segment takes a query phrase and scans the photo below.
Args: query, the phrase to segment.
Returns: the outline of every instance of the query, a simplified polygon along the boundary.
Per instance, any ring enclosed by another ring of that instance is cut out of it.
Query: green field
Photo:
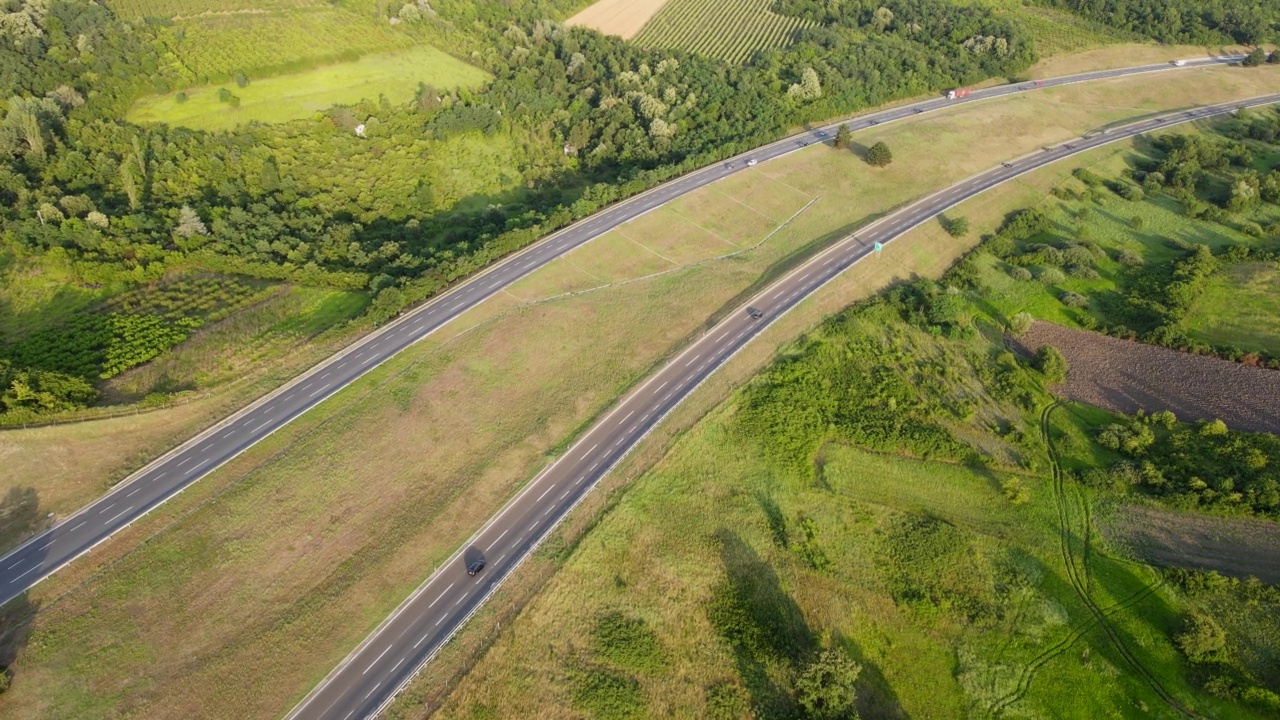
[[[157,95],[142,98],[131,109],[128,119],[134,122],[160,122],[203,130],[221,130],[252,121],[271,123],[306,117],[337,104],[352,104],[362,99],[376,99],[383,95],[393,102],[402,102],[412,97],[421,82],[441,89],[476,86],[488,80],[487,73],[430,46],[419,46],[399,51],[367,55],[355,61],[332,64],[300,72],[255,80],[242,89],[232,82],[186,89],[186,102],[178,102],[175,94]],[[225,88],[240,98],[240,105],[234,108],[218,99],[218,90]]]
[[[770,10],[771,0],[671,0],[633,37],[632,42],[645,46],[684,50],[733,63],[745,62],[755,50],[783,47],[789,44],[796,30],[813,25],[810,21],[775,14]]]
[[[1211,280],[1201,297],[1193,304],[1185,322],[1188,332],[1191,336],[1213,344],[1235,346],[1249,352],[1260,352],[1280,357],[1280,271],[1275,263],[1242,263],[1227,268]]]
[[[1183,708],[1219,719],[1257,715],[1194,688],[1190,669],[1173,642],[1191,603],[1151,569],[1113,554],[1089,530],[1095,498],[1055,470],[1045,437],[1078,464],[1088,458],[1090,414],[1058,409],[1041,426],[1037,409],[1052,402],[1031,374],[991,357],[1001,349],[979,333],[964,341],[940,340],[906,326],[887,305],[841,315],[782,353],[772,367],[684,435],[660,463],[630,486],[606,515],[563,551],[557,573],[448,698],[436,718],[553,716],[568,708],[588,717],[799,718],[797,678],[820,649],[837,649],[861,665],[857,707],[862,717],[1106,717],[1141,709],[1143,717],[1173,717]],[[753,422],[761,402],[774,406],[788,424],[810,427],[812,405],[826,405],[835,414],[832,426],[817,423],[817,436],[826,436],[797,468]],[[995,462],[969,464],[907,457],[894,443],[914,444],[930,421],[990,453]],[[1024,407],[995,397],[1006,380],[992,380],[990,366],[1007,368],[1011,385],[1029,393]],[[1235,647],[1258,642],[1270,628],[1242,628],[1230,639]],[[870,409],[896,400],[896,428]],[[883,453],[859,448],[854,436],[886,439]],[[618,615],[637,629],[619,638]],[[403,717],[419,717],[405,702]]]

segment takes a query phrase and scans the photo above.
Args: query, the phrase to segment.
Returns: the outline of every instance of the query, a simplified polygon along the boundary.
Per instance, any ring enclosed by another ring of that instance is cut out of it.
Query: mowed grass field
[[[488,80],[488,74],[430,46],[418,46],[400,51],[367,55],[355,61],[331,64],[300,72],[253,80],[243,89],[232,82],[184,89],[187,100],[179,102],[175,93],[140,98],[129,111],[128,120],[140,123],[154,122],[211,131],[226,129],[252,121],[272,123],[307,117],[338,104],[352,104],[364,99],[385,96],[393,102],[404,102],[413,96],[421,82],[443,89],[478,86]],[[238,108],[218,100],[218,93],[223,87],[241,99]]]
[[[1158,80],[1089,87],[972,106],[855,136],[862,145],[882,138],[894,148],[895,164],[875,171],[852,154],[817,145],[700,191],[621,229],[612,241],[617,265],[607,264],[589,245],[511,289],[362,380],[32,591],[29,601],[44,608],[14,666],[14,686],[0,701],[0,712],[28,718],[133,714],[161,717],[220,717],[282,714],[542,464],[569,435],[760,281],[783,270],[797,250],[840,235],[884,211],[1045,142],[1062,140],[1103,121],[1140,113],[1131,101],[1158,103]],[[937,275],[977,239],[895,244],[873,263],[861,264],[772,326],[708,384],[652,440],[693,420],[798,333],[857,298],[914,274]],[[1255,95],[1254,89],[1222,71],[1204,71],[1202,94]],[[466,658],[446,652],[413,691],[420,697],[465,664]],[[1070,168],[1054,168],[1009,187],[1022,199],[1040,196]],[[1184,103],[1181,76],[1166,88],[1170,105]],[[792,221],[754,250],[714,259],[752,245],[795,214]],[[744,223],[744,204],[763,217]],[[1046,116],[1061,124],[1036,132]],[[624,281],[668,269],[646,280]]]
[[[811,21],[772,13],[770,0],[668,0],[656,14],[633,37],[634,42],[642,46],[683,50],[734,63],[746,62],[753,51],[784,47],[790,43],[796,30],[813,25]]]

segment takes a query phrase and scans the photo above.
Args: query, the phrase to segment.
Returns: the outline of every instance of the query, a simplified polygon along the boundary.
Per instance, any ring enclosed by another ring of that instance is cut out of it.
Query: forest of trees
[[[1114,28],[1130,31],[1168,43],[1212,44],[1228,41],[1250,44],[1275,41],[1280,23],[1280,4],[1250,0],[1041,0],[1042,4],[1071,11],[1086,18]]]
[[[781,0],[777,11],[818,20],[788,48],[759,52],[743,67],[682,53],[641,48],[585,29],[567,29],[539,18],[568,11],[566,3],[438,1],[424,31],[495,76],[483,90],[440,91],[426,86],[410,103],[396,104],[381,98],[330,110],[324,118],[206,133],[162,126],[138,127],[119,119],[141,93],[172,90],[173,76],[150,24],[121,22],[102,5],[82,0],[14,0],[0,17],[0,242],[23,253],[62,252],[85,283],[147,283],[174,266],[372,291],[375,311],[386,314],[581,216],[679,173],[777,137],[788,127],[896,99],[1023,70],[1036,59],[1030,36],[1008,15],[943,0],[892,0],[839,3]],[[460,193],[445,170],[426,171],[423,159],[450,152],[450,141],[467,136],[494,138],[514,179],[483,192]],[[1202,32],[1219,31],[1206,19]]]

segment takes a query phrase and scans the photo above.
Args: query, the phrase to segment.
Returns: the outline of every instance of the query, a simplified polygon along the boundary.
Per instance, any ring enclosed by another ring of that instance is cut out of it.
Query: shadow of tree
[[[30,487],[11,487],[0,501],[0,555],[16,546],[36,532],[44,529],[49,518],[40,510],[38,494],[35,489]]]
[[[858,663],[862,668],[857,684],[856,705],[859,717],[865,720],[903,720],[909,716],[901,705],[897,695],[878,666],[868,659],[856,641],[840,633],[831,635],[831,645],[841,650],[851,659]]]
[[[717,632],[732,648],[738,673],[749,694],[756,716],[763,719],[798,717],[800,709],[786,687],[778,682],[778,674],[798,671],[804,659],[816,649],[817,641],[798,606],[782,586],[776,572],[735,532],[722,528],[713,535],[720,548],[721,559],[727,578],[715,588],[707,609],[708,618]]]
[[[12,681],[15,674],[12,666],[29,641],[33,623],[38,609],[24,592],[0,608],[0,694]]]

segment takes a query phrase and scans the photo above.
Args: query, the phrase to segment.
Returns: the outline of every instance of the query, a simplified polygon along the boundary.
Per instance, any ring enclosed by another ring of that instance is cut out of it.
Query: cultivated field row
[[[672,0],[649,21],[634,38],[640,45],[681,49],[734,63],[743,62],[756,50],[783,47],[790,43],[797,30],[813,26],[813,21],[778,15],[769,10],[770,0]]]

